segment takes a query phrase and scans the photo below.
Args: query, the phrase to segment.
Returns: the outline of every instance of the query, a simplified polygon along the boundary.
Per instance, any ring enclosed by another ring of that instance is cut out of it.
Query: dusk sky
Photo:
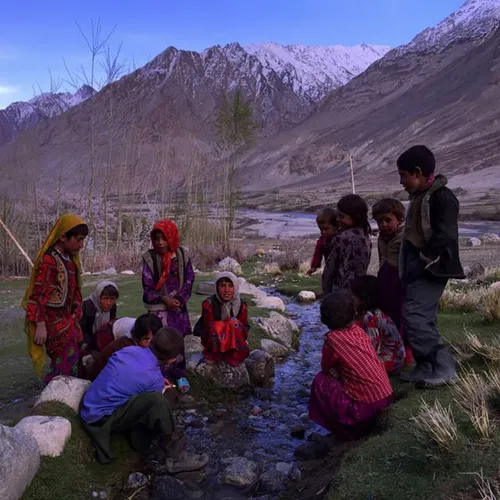
[[[169,46],[199,51],[213,45],[237,41],[243,44],[272,41],[283,44],[326,45],[352,45],[363,43],[396,46],[406,43],[426,27],[434,25],[461,6],[463,0],[257,0],[250,1],[228,0],[192,0],[174,1],[146,0],[130,2],[114,0],[87,0],[83,2],[23,0],[4,4],[0,20],[0,109],[15,101],[28,100],[37,92],[50,90],[49,69],[54,81],[61,83],[59,91],[72,90],[63,59],[71,71],[90,67],[90,56],[76,23],[86,32],[90,32],[90,21],[100,19],[103,35],[116,28],[110,40],[111,48],[115,50],[122,43],[121,56],[128,68],[140,67]]]

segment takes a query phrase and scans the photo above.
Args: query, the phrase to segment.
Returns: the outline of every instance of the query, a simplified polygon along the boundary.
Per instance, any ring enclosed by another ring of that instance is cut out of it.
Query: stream
[[[319,318],[319,303],[304,306],[288,301],[287,312],[302,330],[299,350],[288,357],[284,363],[277,364],[274,382],[270,387],[256,389],[253,395],[240,397],[236,402],[210,409],[205,406],[177,411],[176,415],[179,425],[184,426],[190,448],[210,455],[210,461],[203,471],[175,476],[183,481],[184,498],[221,499],[278,498],[279,492],[289,479],[300,480],[301,474],[294,456],[295,448],[307,442],[305,437],[291,437],[292,430],[297,431],[305,430],[307,435],[312,433],[327,434],[324,430],[307,419],[309,387],[320,366],[321,351],[325,329]],[[175,485],[171,476],[158,476],[153,483],[149,498],[156,500],[170,498]],[[238,457],[248,459],[241,462],[241,480],[251,484],[235,487],[224,482],[224,471]]]

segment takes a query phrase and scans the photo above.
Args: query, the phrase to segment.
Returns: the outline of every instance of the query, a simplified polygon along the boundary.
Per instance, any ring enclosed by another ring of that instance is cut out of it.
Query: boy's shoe
[[[418,383],[422,381],[426,378],[431,376],[433,372],[431,363],[426,361],[418,363],[412,371],[408,372],[403,372],[400,376],[400,380],[404,382]]]
[[[455,368],[455,362],[447,347],[442,347],[430,354],[433,369],[431,374],[427,376],[421,381],[416,384],[420,388],[433,388],[456,383],[458,377]]]

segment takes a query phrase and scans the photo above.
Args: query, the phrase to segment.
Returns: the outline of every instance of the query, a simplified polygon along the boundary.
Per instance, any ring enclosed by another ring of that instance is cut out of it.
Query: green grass
[[[40,415],[59,416],[67,418],[72,423],[72,434],[61,457],[44,457],[41,462],[41,466],[36,476],[23,495],[22,500],[86,500],[92,498],[92,492],[106,491],[108,499],[114,499],[113,492],[118,490],[122,482],[127,479],[129,473],[140,470],[140,457],[130,447],[125,437],[117,435],[112,437],[112,448],[116,458],[111,464],[101,465],[95,460],[93,447],[75,412],[65,405],[60,403],[51,402],[42,404],[36,408],[34,414]]]
[[[470,423],[454,403],[450,388],[422,391],[393,379],[393,385],[398,401],[389,411],[387,431],[368,439],[347,453],[342,459],[328,498],[352,500],[361,499],[388,500],[404,498],[421,499],[458,498],[456,493],[475,488],[475,473],[482,471],[486,477],[496,477],[499,465],[498,448],[500,444],[500,430],[491,441],[479,441],[472,431]],[[423,443],[416,438],[410,418],[417,413],[423,399],[432,404],[436,398],[446,407],[450,403],[462,438],[449,453],[438,452],[431,443]],[[464,327],[484,339],[490,339],[497,335],[498,325],[487,325],[480,316],[472,314],[448,314],[440,314],[439,322],[442,334],[449,342],[458,343],[464,341],[463,332]]]

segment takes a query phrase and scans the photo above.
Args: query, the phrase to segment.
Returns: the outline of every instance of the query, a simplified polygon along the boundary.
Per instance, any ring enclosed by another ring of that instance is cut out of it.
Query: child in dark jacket
[[[332,249],[325,266],[322,277],[322,288],[325,295],[336,290],[350,290],[350,283],[355,278],[366,274],[370,261],[372,244],[370,238],[371,231],[368,220],[368,207],[366,203],[359,195],[350,194],[341,198],[337,204],[340,232],[333,238]]]
[[[414,382],[423,387],[433,387],[455,382],[456,378],[455,364],[450,352],[444,345],[437,328],[437,319],[439,302],[449,278],[464,279],[464,272],[459,257],[458,228],[459,203],[453,192],[446,187],[447,179],[442,175],[435,175],[435,157],[427,147],[419,145],[409,149],[400,156],[397,163],[401,183],[410,196],[410,204],[406,216],[400,260],[400,272],[404,288],[403,324],[417,365],[412,372],[401,374],[401,380]]]
[[[324,208],[318,215],[316,221],[321,234],[320,238],[317,241],[315,251],[311,263],[310,269],[307,271],[307,275],[310,275],[317,271],[321,266],[323,259],[324,259],[325,264],[331,252],[333,239],[338,231],[338,215],[336,210],[331,208]]]

